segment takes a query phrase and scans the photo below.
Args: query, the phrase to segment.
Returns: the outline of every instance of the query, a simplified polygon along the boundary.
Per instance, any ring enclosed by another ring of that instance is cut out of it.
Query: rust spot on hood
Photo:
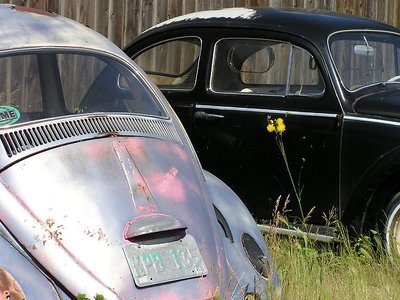
[[[64,229],[64,225],[56,225],[54,219],[49,218],[44,222],[39,221],[39,224],[44,231],[44,234],[35,236],[35,241],[40,242],[44,245],[49,241],[53,239],[56,243],[60,243],[62,240],[62,230]],[[35,246],[34,244],[34,248],[35,250]]]

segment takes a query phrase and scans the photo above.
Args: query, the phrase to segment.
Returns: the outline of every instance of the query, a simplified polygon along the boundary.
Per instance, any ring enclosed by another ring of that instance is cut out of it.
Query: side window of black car
[[[146,50],[134,58],[134,62],[138,64],[149,76],[152,81],[161,89],[187,90],[191,90],[195,85],[197,75],[199,59],[201,47],[201,39],[194,37],[186,37],[177,39],[165,41],[146,49]]]
[[[215,46],[214,51],[211,78],[211,90],[217,93],[240,93],[269,95],[280,96],[317,96],[323,94],[325,87],[323,80],[317,65],[312,55],[306,50],[287,42],[273,40],[255,39],[239,39],[229,38],[218,41]]]

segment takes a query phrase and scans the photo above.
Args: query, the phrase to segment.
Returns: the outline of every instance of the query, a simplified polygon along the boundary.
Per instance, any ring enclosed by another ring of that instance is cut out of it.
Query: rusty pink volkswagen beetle
[[[0,299],[73,299],[82,293],[91,298],[98,293],[108,299],[250,299],[263,299],[280,290],[279,279],[273,270],[270,255],[258,227],[241,201],[222,181],[203,170],[182,126],[158,89],[136,65],[116,46],[99,34],[78,23],[51,13],[36,11],[12,5],[0,5],[0,271]]]

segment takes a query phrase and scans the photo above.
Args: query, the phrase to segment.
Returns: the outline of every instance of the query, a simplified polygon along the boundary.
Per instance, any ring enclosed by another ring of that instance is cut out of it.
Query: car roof
[[[94,49],[126,57],[119,48],[106,38],[100,34],[77,22],[50,12],[18,6],[7,4],[0,4],[0,51],[44,47],[55,47]]]
[[[373,20],[350,15],[335,13],[330,11],[290,9],[260,8],[230,8],[226,9],[198,12],[185,15],[168,20],[154,26],[139,36],[139,40],[160,31],[167,31],[178,28],[209,27],[218,28],[218,27],[263,29],[297,35],[316,43],[326,42],[326,38],[331,34],[338,31],[349,30],[379,30],[400,32],[398,29],[389,25]]]

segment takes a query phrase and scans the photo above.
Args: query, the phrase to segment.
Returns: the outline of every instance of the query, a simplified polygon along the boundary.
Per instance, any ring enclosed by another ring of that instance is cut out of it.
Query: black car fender
[[[391,198],[395,193],[400,191],[400,145],[379,156],[366,170],[349,198],[348,204],[342,208],[344,213],[342,219],[345,224],[357,225],[359,231],[365,228],[366,222],[372,222],[376,224],[380,215],[379,211],[385,209]],[[371,220],[370,216],[374,214],[374,218]],[[343,197],[347,198],[345,194]]]

